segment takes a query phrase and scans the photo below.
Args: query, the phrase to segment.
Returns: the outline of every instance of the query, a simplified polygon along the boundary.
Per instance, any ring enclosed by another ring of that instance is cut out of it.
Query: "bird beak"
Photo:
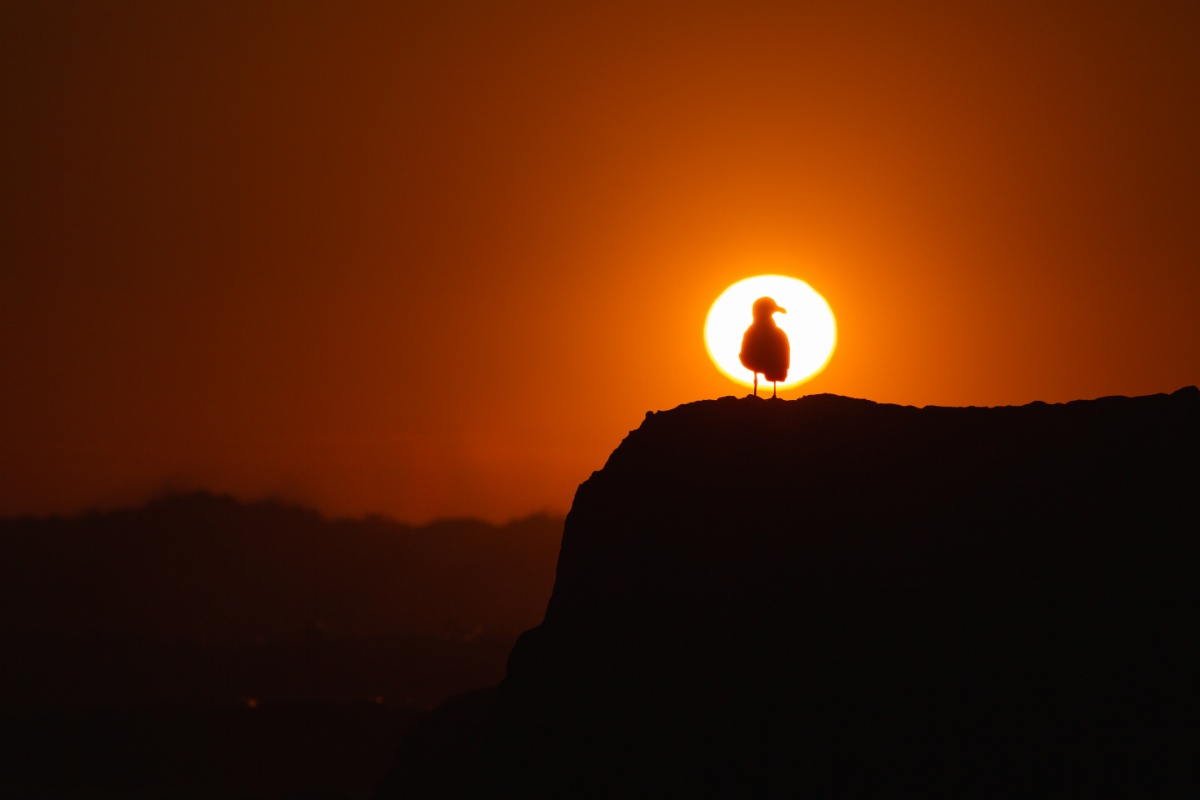
[[[781,313],[787,313],[786,309],[781,307],[776,307],[776,312]]]

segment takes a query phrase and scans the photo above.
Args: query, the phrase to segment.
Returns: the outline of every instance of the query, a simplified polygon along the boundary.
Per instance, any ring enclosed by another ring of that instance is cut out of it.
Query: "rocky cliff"
[[[1200,495],[1200,390],[1189,388],[1167,395],[995,408],[911,408],[821,394],[792,401],[722,398],[649,415],[579,490],[565,528],[554,591],[542,624],[520,637],[500,688],[453,703],[418,731],[379,790],[382,796],[552,796],[556,797],[854,795],[916,791],[976,796],[1126,791],[1164,795],[1194,793],[1196,637],[1197,499]]]

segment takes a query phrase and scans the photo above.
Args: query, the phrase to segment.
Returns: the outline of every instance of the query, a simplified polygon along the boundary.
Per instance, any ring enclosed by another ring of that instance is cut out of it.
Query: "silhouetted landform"
[[[996,408],[911,408],[827,395],[784,401],[725,398],[649,415],[578,491],[566,524],[554,591],[542,624],[520,637],[499,688],[452,701],[417,727],[378,796],[662,797],[859,796],[1195,796],[1196,722],[1197,499],[1200,494],[1200,391],[1193,387],[1168,395]]]
[[[0,715],[0,741],[5,742],[0,777],[0,797],[24,800],[83,800],[193,798],[208,800],[282,800],[286,799],[355,800],[370,796],[373,786],[419,714],[417,710],[370,703],[342,704],[266,704],[253,708],[244,705],[220,707],[198,706],[138,709],[94,708],[84,712]]]
[[[334,635],[519,633],[539,621],[552,584],[562,520],[536,516],[499,527],[475,520],[438,521],[418,528],[383,519],[325,519],[312,510],[271,502],[243,503],[226,496],[198,493],[163,497],[142,508],[66,518],[27,518],[0,520],[0,583],[5,587],[0,609],[0,631],[98,632],[214,642],[296,638],[318,631]]]
[[[248,503],[204,493],[166,497],[143,508],[67,518],[0,520],[0,638],[7,654],[0,706],[160,705],[167,702],[210,703],[246,696],[291,701],[314,700],[359,701],[377,697],[420,705],[500,680],[506,652],[519,633],[538,622],[550,592],[562,521],[538,516],[500,526],[462,519],[413,528],[384,519],[327,520],[312,511],[271,502]]]
[[[141,508],[62,519],[0,519],[0,740],[7,742],[0,778],[0,796],[10,797],[362,797],[385,770],[403,734],[427,708],[461,692],[498,683],[516,636],[541,620],[552,585],[563,520],[537,516],[499,527],[465,519],[412,527],[382,519],[327,520],[308,510],[269,502],[244,504],[227,497],[195,494],[166,497]]]

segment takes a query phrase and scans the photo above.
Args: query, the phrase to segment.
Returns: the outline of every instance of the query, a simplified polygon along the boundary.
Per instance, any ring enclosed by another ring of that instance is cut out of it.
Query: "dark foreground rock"
[[[510,658],[507,677],[497,690],[436,712],[412,737],[378,794],[408,797],[855,796],[923,792],[965,796],[1097,794],[1196,795],[1196,627],[1200,473],[1200,391],[1190,388],[1168,395],[996,408],[910,408],[820,394],[793,401],[723,398],[649,416],[578,491],[565,530],[554,593],[542,624],[521,637]]]

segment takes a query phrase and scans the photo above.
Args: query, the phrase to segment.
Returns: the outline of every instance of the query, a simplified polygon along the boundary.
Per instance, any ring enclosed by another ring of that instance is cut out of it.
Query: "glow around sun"
[[[772,298],[787,312],[774,314],[775,323],[788,335],[791,354],[790,366],[786,380],[777,383],[780,390],[796,386],[812,378],[822,370],[831,358],[836,342],[836,324],[832,311],[824,298],[803,281],[782,275],[761,275],[737,282],[724,291],[711,307],[706,321],[704,335],[709,355],[721,372],[738,384],[753,386],[754,374],[741,364],[739,357],[743,335],[752,322],[752,307],[755,300],[763,296]],[[771,384],[760,380],[760,388],[770,388]]]

